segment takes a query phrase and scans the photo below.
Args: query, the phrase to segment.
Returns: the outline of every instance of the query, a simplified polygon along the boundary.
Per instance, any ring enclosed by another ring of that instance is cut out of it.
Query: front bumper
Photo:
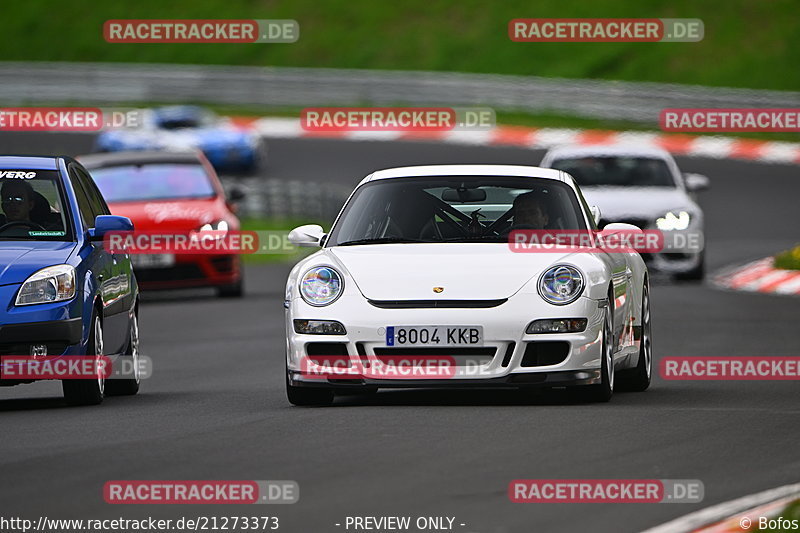
[[[134,268],[139,288],[152,290],[223,286],[233,284],[241,280],[241,261],[237,255],[208,255],[190,254],[186,255],[176,255],[174,266],[160,268]]]
[[[604,310],[598,301],[583,297],[565,307],[547,304],[536,294],[519,294],[493,308],[415,308],[387,309],[375,307],[359,295],[345,294],[328,307],[312,307],[299,298],[289,302],[286,315],[288,379],[293,386],[328,386],[346,388],[369,386],[404,388],[423,387],[498,387],[587,385],[599,382],[600,374]],[[434,376],[417,379],[412,374],[395,380],[390,374],[318,375],[309,372],[309,357],[328,356],[343,357],[359,368],[382,367],[388,357],[395,358],[427,356],[430,351],[430,357],[445,357],[454,362],[453,372],[444,379]],[[418,348],[401,349],[386,346],[385,331],[386,326],[427,326],[481,326],[483,330],[483,345],[479,348]],[[582,333],[528,334],[524,331],[531,321],[544,318],[587,318],[587,327]],[[340,321],[348,332],[344,335],[313,335],[295,333],[293,319]]]

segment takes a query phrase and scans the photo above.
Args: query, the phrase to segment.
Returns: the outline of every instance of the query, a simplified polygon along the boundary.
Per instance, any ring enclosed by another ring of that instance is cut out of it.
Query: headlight
[[[691,221],[691,217],[689,213],[685,211],[681,211],[677,213],[671,211],[656,220],[656,225],[658,229],[663,231],[682,230],[687,229]]]
[[[563,305],[568,304],[576,300],[582,293],[584,286],[584,280],[581,272],[572,266],[564,265],[557,265],[549,269],[540,277],[538,287],[540,295],[548,302],[557,305]]]
[[[214,222],[205,224],[201,226],[199,231],[203,232],[204,231],[228,231],[229,227],[227,222],[223,220],[221,220]]]
[[[302,298],[309,304],[315,306],[324,306],[330,304],[340,296],[343,286],[342,276],[335,270],[329,267],[320,266],[312,268],[305,273],[300,281],[299,287]]]
[[[75,269],[69,265],[56,265],[39,270],[28,278],[22,285],[19,291],[15,302],[17,306],[57,302],[71,299],[75,294]]]

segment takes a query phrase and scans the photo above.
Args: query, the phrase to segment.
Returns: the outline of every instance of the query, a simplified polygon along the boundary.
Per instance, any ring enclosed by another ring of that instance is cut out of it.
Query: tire
[[[328,388],[310,388],[292,386],[289,381],[287,372],[286,379],[286,387],[287,399],[292,405],[299,406],[328,406],[333,403],[334,395],[332,390]]]
[[[674,277],[676,280],[693,281],[703,281],[705,274],[705,257],[703,253],[698,264],[695,268],[688,271],[675,274]]]
[[[239,279],[232,284],[218,287],[216,290],[218,296],[222,298],[240,298],[244,296],[244,276],[241,261],[238,257],[239,263]]]
[[[620,389],[628,391],[639,392],[645,391],[650,385],[652,377],[652,364],[653,360],[652,353],[651,318],[649,291],[649,283],[646,279],[643,286],[642,311],[642,331],[640,339],[640,347],[637,365],[635,368],[622,371],[619,374],[618,384]]]
[[[614,300],[609,296],[608,303],[604,320],[601,365],[601,383],[582,387],[577,391],[588,401],[599,403],[609,402],[613,394],[615,382],[615,374],[613,362],[613,350],[614,346],[613,337],[613,304]]]
[[[102,403],[104,397],[105,379],[99,375],[97,379],[86,380],[72,379],[62,380],[62,388],[65,399],[68,404],[73,406],[88,405],[96,405]],[[98,315],[96,310],[92,313],[91,328],[88,341],[87,355],[103,355],[102,323]]]
[[[140,385],[139,352],[139,337],[138,316],[137,312],[134,312],[131,320],[130,327],[128,347],[125,353],[120,359],[128,362],[132,365],[133,377],[122,379],[111,379],[106,382],[106,395],[134,395],[138,393]]]

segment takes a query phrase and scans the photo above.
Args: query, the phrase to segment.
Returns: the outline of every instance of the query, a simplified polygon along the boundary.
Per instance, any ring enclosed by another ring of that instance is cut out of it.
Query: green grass
[[[556,0],[488,2],[484,0],[407,0],[399,3],[376,0],[197,0],[187,1],[139,0],[135,2],[92,2],[84,0],[28,0],[24,2],[6,2],[3,7],[4,24],[0,42],[2,60],[107,61],[428,70],[534,75],[550,77],[613,79],[791,90],[800,89],[800,15],[795,0],[739,0],[700,2],[692,0],[599,0],[573,3]],[[507,37],[507,24],[512,18],[542,18],[615,17],[652,17],[701,18],[705,24],[705,39],[698,43],[515,43]],[[300,41],[290,44],[109,44],[102,37],[102,22],[112,19],[206,18],[296,19],[300,25]]]
[[[785,251],[775,256],[774,263],[775,268],[791,270],[800,270],[800,244],[793,249]]]
[[[241,220],[241,231],[263,231],[280,232],[286,234],[294,228],[301,225],[308,224],[320,224],[327,230],[330,226],[317,221],[308,220],[246,218]],[[310,247],[308,248],[297,248],[296,253],[289,254],[283,253],[267,253],[245,254],[242,255],[243,260],[249,264],[282,263],[294,263],[303,258],[309,255],[319,248]]]
[[[798,499],[789,504],[779,515],[779,517],[772,517],[768,519],[772,521],[782,519],[786,524],[786,521],[793,521],[796,523],[800,523],[800,499]],[[758,522],[754,522],[754,524],[750,531],[757,531],[760,533],[777,533],[795,530],[798,528],[792,526],[774,529],[772,528],[758,529]]]

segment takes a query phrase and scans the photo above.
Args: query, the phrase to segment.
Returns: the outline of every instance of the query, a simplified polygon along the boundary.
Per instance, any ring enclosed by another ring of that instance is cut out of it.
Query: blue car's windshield
[[[111,203],[177,199],[197,199],[214,197],[216,193],[204,167],[199,164],[165,164],[126,165],[92,169],[91,174],[107,202]]]
[[[60,175],[56,170],[0,169],[0,240],[28,241],[51,240],[64,241],[73,240],[64,206]]]

